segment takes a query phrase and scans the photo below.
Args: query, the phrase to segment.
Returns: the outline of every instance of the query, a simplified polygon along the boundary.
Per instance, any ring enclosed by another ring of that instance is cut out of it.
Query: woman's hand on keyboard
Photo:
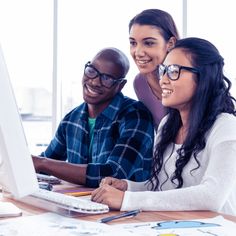
[[[117,189],[107,184],[103,184],[102,186],[94,190],[91,195],[91,200],[96,202],[105,204],[109,206],[109,208],[116,209],[120,209],[123,201],[124,193],[124,192]]]
[[[102,178],[100,185],[101,188],[104,185],[111,185],[113,187],[122,191],[126,191],[128,186],[126,181],[124,180],[117,179],[112,177],[107,177],[103,179]]]

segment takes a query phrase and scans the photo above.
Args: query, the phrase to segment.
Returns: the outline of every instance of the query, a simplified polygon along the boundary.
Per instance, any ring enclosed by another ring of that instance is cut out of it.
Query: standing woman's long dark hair
[[[183,185],[182,171],[192,157],[194,158],[197,164],[196,169],[200,168],[201,164],[196,155],[206,146],[206,142],[205,138],[207,133],[213,125],[217,117],[221,113],[229,113],[236,116],[235,105],[235,99],[230,94],[231,82],[223,73],[224,60],[215,46],[208,41],[198,38],[187,38],[178,41],[173,49],[178,48],[184,51],[189,58],[193,66],[199,70],[200,72],[196,80],[197,86],[195,94],[192,100],[188,121],[189,127],[187,136],[182,146],[178,151],[178,158],[175,165],[175,170],[171,179],[172,183],[177,182],[176,188],[181,188]],[[161,190],[161,183],[159,182],[158,175],[160,172],[163,165],[163,159],[164,153],[168,146],[169,145],[174,143],[179,129],[182,125],[180,115],[178,110],[169,107],[167,111],[168,117],[161,131],[159,142],[155,145],[153,171],[150,180],[153,190]]]

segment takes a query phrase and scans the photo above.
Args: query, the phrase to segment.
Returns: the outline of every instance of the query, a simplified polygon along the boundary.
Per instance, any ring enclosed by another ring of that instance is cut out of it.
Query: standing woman
[[[158,128],[155,147],[152,174],[150,180],[145,182],[134,182],[126,180],[118,180],[108,177],[103,180],[99,188],[92,193],[92,200],[107,204],[112,208],[126,210],[141,209],[145,211],[170,211],[207,210],[236,215],[236,119],[235,100],[230,94],[231,81],[223,74],[224,60],[215,46],[206,40],[197,38],[187,38],[177,41],[175,46],[168,54],[164,62],[159,67],[160,84],[162,91],[162,103],[167,109],[167,114],[162,120]]]
[[[134,79],[134,89],[139,100],[143,102],[152,113],[156,125],[158,125],[161,119],[165,115],[164,109],[161,103],[161,89],[158,81],[159,79],[156,72],[157,66],[163,62],[168,52],[175,44],[179,36],[175,23],[171,15],[164,11],[157,9],[147,9],[138,14],[130,21],[129,26],[130,53],[140,72]]]

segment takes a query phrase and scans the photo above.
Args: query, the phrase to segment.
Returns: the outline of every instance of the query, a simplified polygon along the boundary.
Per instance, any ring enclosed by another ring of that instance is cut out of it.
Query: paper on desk
[[[77,219],[64,217],[53,213],[42,214],[33,216],[21,217],[0,221],[0,236],[24,236],[28,235],[35,236],[75,236],[121,236],[119,235],[128,236],[167,236],[209,236],[230,236],[235,235],[236,229],[236,224],[221,217],[218,217],[206,219],[201,219],[185,221],[173,221],[151,222],[146,222],[135,224],[108,225],[100,223],[85,221]],[[183,227],[177,229],[177,225]]]
[[[134,235],[126,231],[122,233],[122,229],[118,232],[114,232],[114,228],[108,225],[94,222],[79,220],[80,219],[69,218],[52,213],[46,213],[42,214],[33,216],[22,217],[13,219],[3,220],[0,221],[0,235],[3,236],[29,236],[27,235],[34,236],[71,236],[95,236],[99,235],[108,236],[120,236],[120,233],[125,236]]]
[[[170,221],[148,222],[138,223],[126,224],[114,225],[117,231],[122,230],[126,230],[134,235],[149,236],[179,236],[229,236],[236,235],[236,224],[233,222],[225,219],[221,216],[206,219],[186,220]]]
[[[10,217],[21,216],[22,214],[22,213],[21,209],[20,209],[12,203],[10,202],[5,202],[1,201],[0,204],[0,218],[6,217]]]

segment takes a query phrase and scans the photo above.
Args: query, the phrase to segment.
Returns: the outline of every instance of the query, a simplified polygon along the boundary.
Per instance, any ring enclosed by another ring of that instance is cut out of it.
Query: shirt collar
[[[124,96],[120,91],[119,93],[115,95],[111,102],[103,111],[97,118],[103,116],[105,116],[107,119],[114,120],[121,107],[122,101],[123,103]],[[81,116],[82,119],[87,120],[88,118],[88,110],[87,103],[83,103],[83,106]]]
[[[111,120],[114,120],[121,107],[122,101],[123,103],[124,96],[121,92],[117,94],[113,99],[110,104],[101,114],[102,115],[103,115],[107,118]]]

